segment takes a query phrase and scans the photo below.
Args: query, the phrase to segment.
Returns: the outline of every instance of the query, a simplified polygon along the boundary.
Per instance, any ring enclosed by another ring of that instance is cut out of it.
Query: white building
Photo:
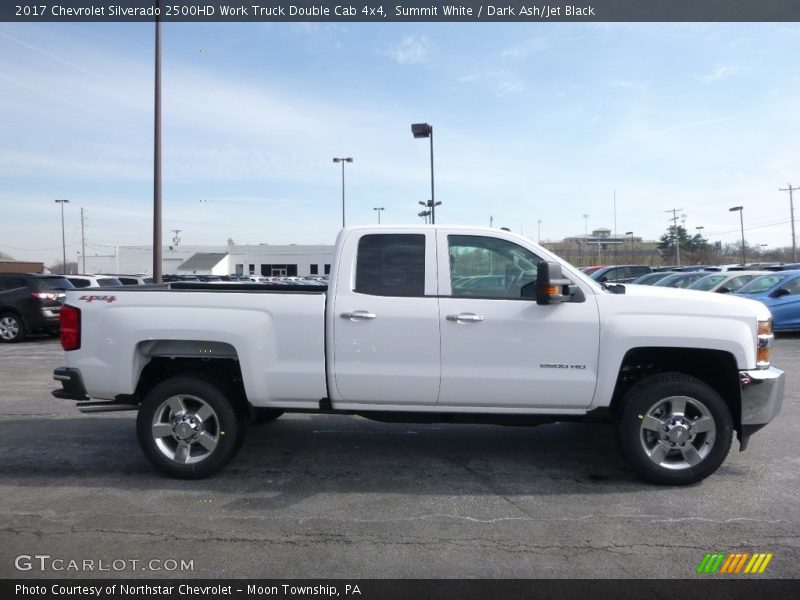
[[[334,250],[333,245],[261,245],[205,246],[164,246],[162,250],[162,274],[207,274],[222,275],[233,274],[277,276],[301,276],[329,274]],[[152,274],[152,251],[150,246],[118,246],[114,255],[100,256],[86,256],[86,271],[90,273]]]

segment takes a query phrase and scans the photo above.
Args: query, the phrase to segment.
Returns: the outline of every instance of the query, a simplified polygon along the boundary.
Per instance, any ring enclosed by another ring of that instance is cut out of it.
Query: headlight
[[[772,342],[774,339],[772,318],[758,322],[757,331],[757,361],[756,366],[760,369],[767,369],[770,365],[770,354]]]

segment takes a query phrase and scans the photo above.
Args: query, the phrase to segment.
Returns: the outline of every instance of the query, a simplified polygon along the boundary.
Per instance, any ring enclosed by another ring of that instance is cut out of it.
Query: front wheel
[[[637,472],[646,479],[659,484],[684,485],[697,482],[712,474],[724,461],[729,451],[733,436],[733,423],[729,407],[715,390],[697,378],[679,373],[664,373],[649,377],[635,384],[626,395],[617,428],[621,449]]]
[[[173,377],[155,386],[143,399],[137,419],[137,435],[140,446],[145,455],[156,468],[173,477],[187,479],[197,479],[209,476],[220,470],[236,455],[245,435],[246,421],[231,403],[235,398],[234,393],[221,382],[207,380],[198,375]]]

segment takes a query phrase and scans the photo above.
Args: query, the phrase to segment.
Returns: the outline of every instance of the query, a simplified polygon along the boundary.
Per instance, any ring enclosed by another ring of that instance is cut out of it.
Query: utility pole
[[[174,246],[178,246],[181,240],[180,235],[181,231],[183,230],[174,229],[176,230],[170,230],[174,233],[173,240],[173,244]]]
[[[673,222],[673,230],[675,238],[676,248],[676,256],[677,266],[681,266],[680,254],[680,250],[679,233],[677,226],[677,222],[679,218],[677,214],[678,212],[683,210],[682,208],[680,209],[671,209],[664,212],[668,213],[672,212],[673,216],[670,220],[674,221]]]
[[[788,191],[790,198],[790,216],[791,220],[792,242],[792,262],[797,262],[796,244],[795,231],[795,225],[793,205],[793,197],[792,192],[800,189],[799,187],[794,187],[789,183],[787,188],[779,188],[779,191]]]
[[[614,263],[615,265],[619,264],[618,260],[617,251],[617,222],[616,199],[616,192],[614,189],[613,194],[613,202],[614,224]]]
[[[86,274],[85,249],[85,237],[84,233],[85,215],[84,209],[85,208],[81,207],[81,244],[82,268],[81,272]]]

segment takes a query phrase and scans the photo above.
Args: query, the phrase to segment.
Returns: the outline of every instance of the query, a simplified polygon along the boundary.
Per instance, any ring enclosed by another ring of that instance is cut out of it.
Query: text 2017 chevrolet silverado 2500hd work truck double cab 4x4
[[[750,435],[778,414],[784,389],[784,373],[770,366],[771,316],[762,304],[741,298],[642,286],[605,288],[527,239],[504,231],[458,227],[351,227],[339,233],[329,289],[295,287],[279,291],[253,285],[173,284],[173,288],[122,288],[70,291],[61,314],[61,333],[67,364],[54,372],[63,387],[53,394],[85,402],[83,410],[138,408],[137,433],[144,454],[157,467],[173,477],[200,478],[218,471],[235,455],[243,440],[249,412],[275,418],[285,411],[354,414],[380,420],[418,422],[479,422],[520,425],[608,416],[614,421],[623,452],[640,475],[654,482],[672,484],[693,483],[713,473],[726,458],[735,430],[743,450]]]

